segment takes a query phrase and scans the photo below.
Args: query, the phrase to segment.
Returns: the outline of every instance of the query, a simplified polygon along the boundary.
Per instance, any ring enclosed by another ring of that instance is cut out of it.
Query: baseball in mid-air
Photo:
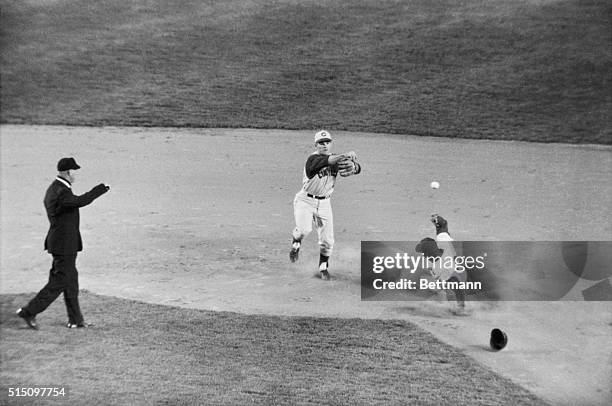
[[[440,183],[436,181],[432,181],[430,184],[430,187],[433,189],[439,189],[440,185]]]

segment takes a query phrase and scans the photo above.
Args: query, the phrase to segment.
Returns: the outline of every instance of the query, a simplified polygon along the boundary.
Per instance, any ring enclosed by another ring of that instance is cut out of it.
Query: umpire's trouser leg
[[[24,309],[27,314],[34,316],[42,312],[63,292],[69,320],[72,323],[79,323],[83,322],[83,317],[80,310],[78,299],[78,273],[76,267],[76,254],[71,255],[53,255],[53,262],[49,277],[49,281]]]
[[[66,266],[66,287],[64,291],[64,299],[67,311],[69,322],[75,324],[83,323],[83,317],[80,308],[78,299],[79,291],[78,272],[76,266],[76,254],[69,256],[65,256],[64,259]]]

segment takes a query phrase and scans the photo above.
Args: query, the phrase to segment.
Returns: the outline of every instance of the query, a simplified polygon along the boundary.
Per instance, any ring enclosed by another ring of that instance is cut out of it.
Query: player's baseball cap
[[[57,166],[57,170],[61,172],[61,171],[72,170],[80,169],[80,167],[76,162],[74,158],[70,157],[68,158],[63,158],[59,160]]]
[[[320,130],[322,131],[318,131],[315,135],[315,143],[319,143],[318,142],[327,140],[328,141],[333,141],[329,132],[325,130]]]

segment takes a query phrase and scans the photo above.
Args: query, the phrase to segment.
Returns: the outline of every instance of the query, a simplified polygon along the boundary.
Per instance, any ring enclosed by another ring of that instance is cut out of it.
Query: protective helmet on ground
[[[507,336],[503,331],[497,328],[496,328],[491,331],[490,344],[491,348],[496,351],[498,351],[502,349],[506,346],[508,341]]]

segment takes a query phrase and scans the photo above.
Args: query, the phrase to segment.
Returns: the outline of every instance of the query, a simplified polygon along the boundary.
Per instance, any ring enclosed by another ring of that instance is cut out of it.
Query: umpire
[[[97,198],[108,191],[110,187],[104,184],[97,185],[91,191],[79,196],[74,195],[72,191],[72,184],[75,180],[74,171],[80,168],[74,158],[61,158],[57,165],[58,174],[56,178],[46,191],[44,202],[50,225],[45,241],[45,248],[53,257],[48,283],[42,289],[26,306],[17,310],[17,315],[25,320],[30,328],[38,329],[35,317],[46,309],[63,292],[68,315],[67,327],[71,328],[86,327],[91,326],[85,322],[81,312],[78,300],[79,289],[76,265],[77,252],[82,250],[82,241],[79,229],[79,208],[90,204]]]

